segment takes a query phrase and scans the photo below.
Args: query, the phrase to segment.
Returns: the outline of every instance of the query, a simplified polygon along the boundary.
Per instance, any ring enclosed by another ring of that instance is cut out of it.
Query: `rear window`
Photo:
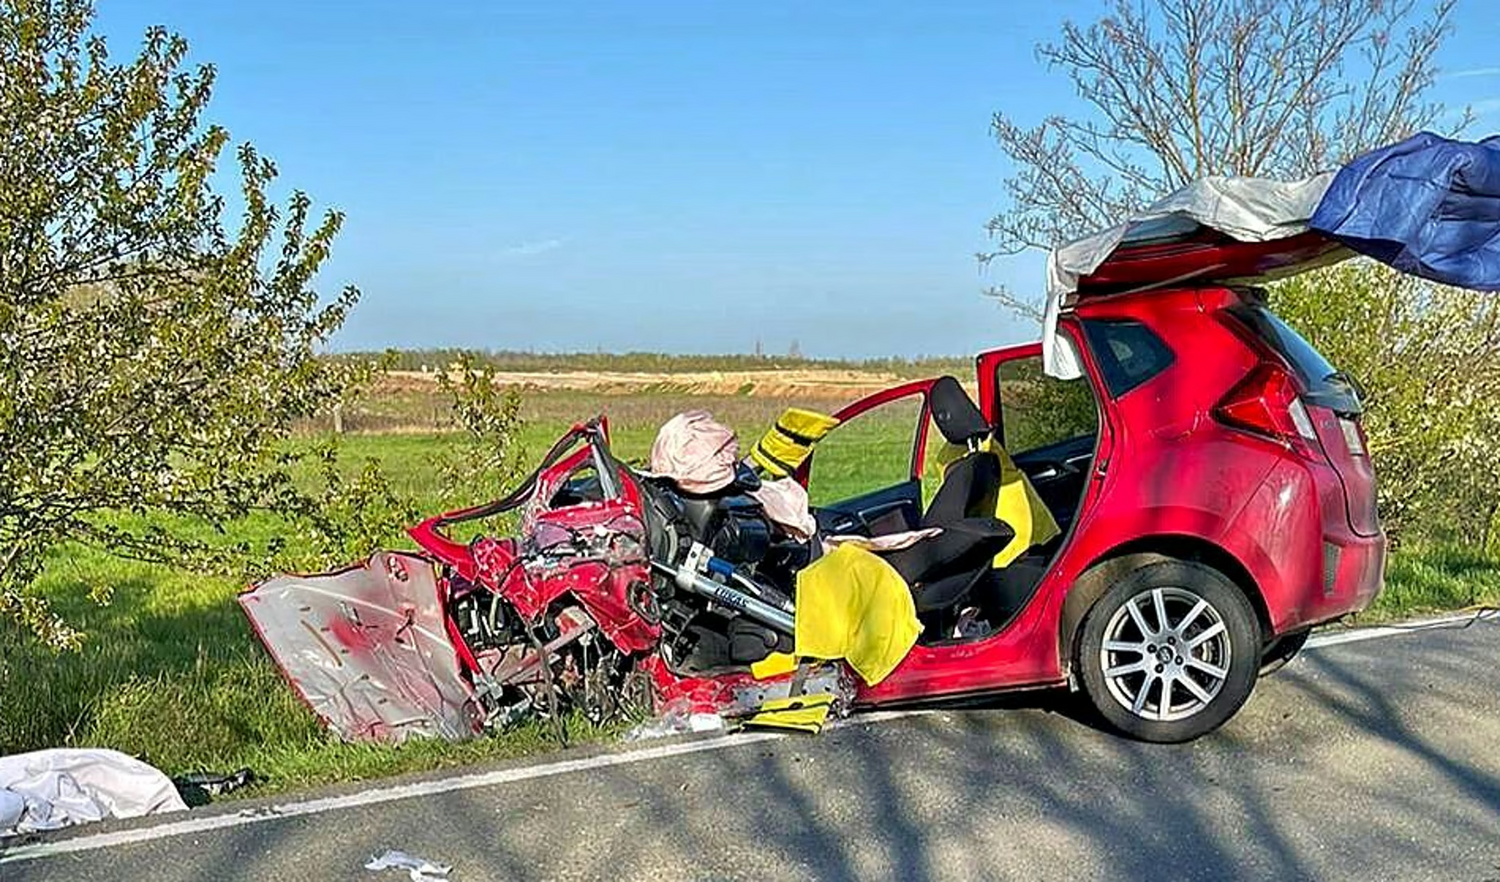
[[[1082,324],[1091,349],[1094,353],[1110,395],[1118,398],[1160,373],[1174,361],[1173,354],[1155,333],[1143,323],[1131,320],[1084,320]]]
[[[1342,374],[1319,352],[1294,329],[1263,304],[1240,304],[1227,310],[1258,339],[1283,358],[1293,370],[1305,390],[1310,403],[1320,404],[1342,412],[1358,412],[1360,408],[1357,394],[1350,380]]]

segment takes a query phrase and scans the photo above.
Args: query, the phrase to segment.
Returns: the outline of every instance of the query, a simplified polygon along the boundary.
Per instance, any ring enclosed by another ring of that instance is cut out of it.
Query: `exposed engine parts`
[[[603,444],[592,443],[535,479],[532,495],[516,503],[521,512],[521,531],[517,539],[478,538],[464,549],[474,572],[455,565],[446,571],[448,618],[472,657],[474,682],[491,726],[530,714],[552,716],[574,710],[599,723],[629,711],[646,690],[629,688],[633,660],[617,638],[634,630],[644,645],[659,640],[664,658],[684,670],[708,670],[758,661],[778,649],[790,649],[794,623],[790,586],[794,563],[810,553],[779,533],[757,501],[746,493],[759,485],[754,475],[742,469],[722,492],[690,494],[664,478],[635,475],[612,460]]]

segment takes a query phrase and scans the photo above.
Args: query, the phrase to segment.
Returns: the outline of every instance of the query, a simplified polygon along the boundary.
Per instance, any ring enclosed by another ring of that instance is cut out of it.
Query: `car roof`
[[[1319,233],[1309,232],[1263,242],[1241,242],[1213,229],[1198,228],[1186,234],[1125,244],[1116,249],[1092,272],[1079,278],[1075,298],[1140,291],[1156,291],[1188,285],[1199,286],[1209,283],[1243,285],[1262,283],[1351,257],[1350,251]]]

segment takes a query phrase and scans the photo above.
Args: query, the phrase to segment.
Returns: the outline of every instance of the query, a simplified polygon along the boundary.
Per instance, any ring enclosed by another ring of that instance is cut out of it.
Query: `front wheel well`
[[[1092,562],[1071,588],[1064,602],[1059,633],[1059,656],[1064,674],[1070,676],[1083,620],[1088,611],[1110,586],[1127,573],[1147,564],[1165,560],[1182,560],[1202,563],[1224,574],[1244,593],[1256,615],[1263,637],[1268,640],[1272,632],[1269,613],[1257,584],[1249,572],[1237,558],[1214,543],[1196,537],[1181,535],[1155,535],[1135,539],[1115,547]]]

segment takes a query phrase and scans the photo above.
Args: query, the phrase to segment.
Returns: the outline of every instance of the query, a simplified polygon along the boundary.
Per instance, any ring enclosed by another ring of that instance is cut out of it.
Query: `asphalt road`
[[[490,775],[521,780],[350,807],[336,799],[278,817],[268,802],[192,812],[193,818],[220,818],[232,826],[64,854],[0,862],[0,879],[21,882],[112,880],[405,880],[404,873],[364,871],[369,856],[394,847],[451,865],[455,882],[533,879],[879,879],[1426,880],[1500,882],[1500,625],[1490,620],[1464,630],[1429,631],[1311,650],[1262,684],[1244,711],[1221,732],[1187,746],[1147,746],[1099,733],[1044,704],[947,711],[848,726],[819,736],[708,745],[709,749],[639,761],[611,754],[605,765],[538,776],[512,765]],[[140,835],[141,824],[85,827],[63,842],[88,843],[101,831]],[[270,819],[241,823],[245,810]]]

